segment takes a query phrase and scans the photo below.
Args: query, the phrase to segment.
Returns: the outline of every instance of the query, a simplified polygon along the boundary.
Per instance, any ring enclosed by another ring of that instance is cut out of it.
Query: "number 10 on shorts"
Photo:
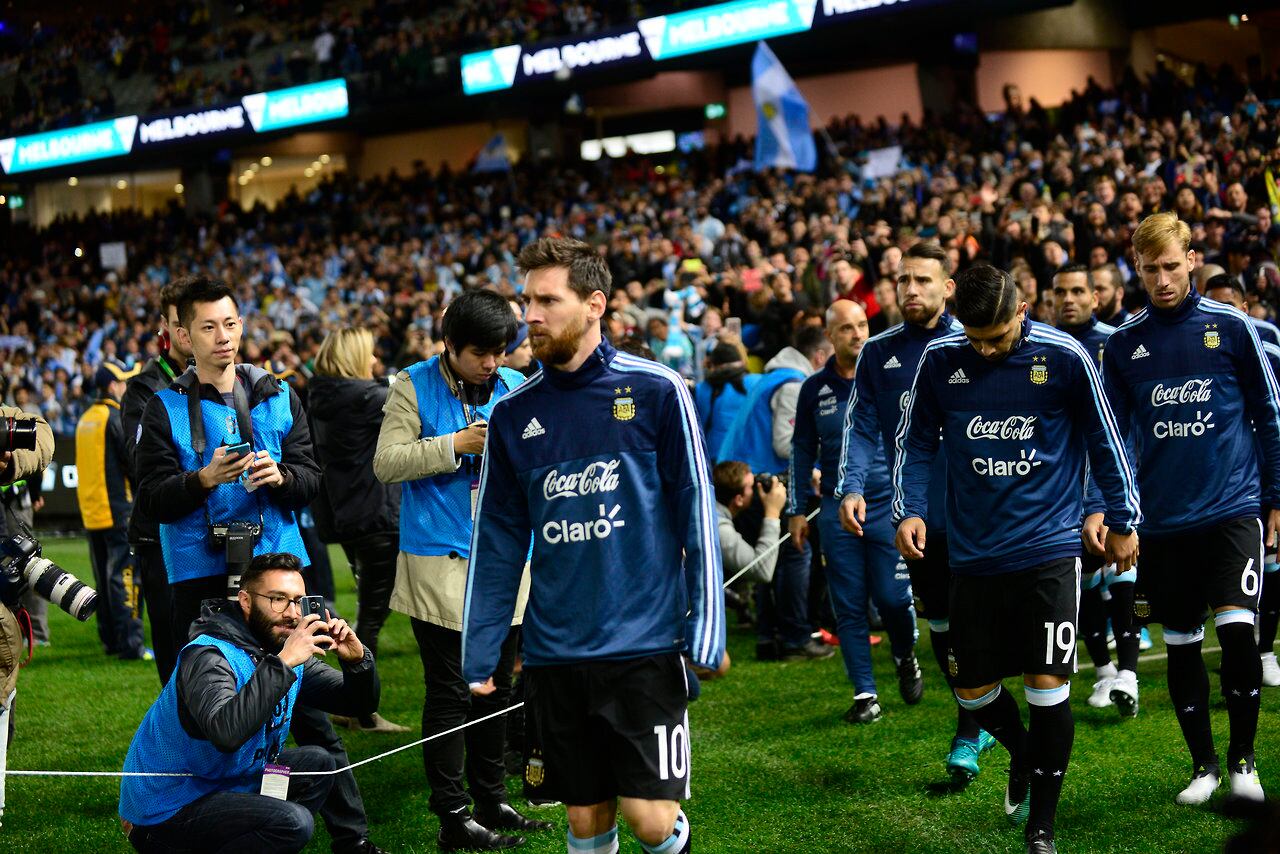
[[[660,780],[679,779],[685,777],[688,769],[689,747],[686,731],[683,724],[677,724],[672,728],[662,725],[653,726],[653,731],[657,741]]]
[[[1044,626],[1046,633],[1046,653],[1045,664],[1050,665],[1055,664],[1055,655],[1059,649],[1062,653],[1062,664],[1069,664],[1075,648],[1075,626],[1070,622],[1055,623],[1051,621],[1045,621]]]

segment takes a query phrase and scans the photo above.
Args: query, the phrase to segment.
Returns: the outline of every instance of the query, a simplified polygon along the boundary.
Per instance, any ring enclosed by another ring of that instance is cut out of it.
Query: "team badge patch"
[[[545,767],[538,751],[534,751],[528,760],[525,771],[525,778],[530,786],[535,787],[542,785],[545,778]]]
[[[954,654],[949,651],[947,658],[948,663],[947,667],[949,675],[954,678],[954,677],[958,676],[958,665]]]
[[[1217,323],[1213,324],[1206,324],[1206,329],[1203,340],[1206,347],[1210,349],[1217,349],[1220,345],[1220,337],[1217,331]]]
[[[1047,356],[1035,356],[1030,371],[1030,379],[1033,384],[1042,385],[1048,381],[1048,377]]]
[[[613,403],[612,413],[614,418],[619,421],[629,421],[635,418],[636,410],[636,406],[633,398],[629,396],[631,391],[631,387],[626,387],[625,392],[628,396],[616,397]],[[624,388],[615,388],[615,394],[620,395],[624,394]]]
[[[1134,606],[1134,615],[1140,618],[1149,618],[1151,614],[1151,610],[1150,605],[1147,599],[1140,597],[1135,599]]]

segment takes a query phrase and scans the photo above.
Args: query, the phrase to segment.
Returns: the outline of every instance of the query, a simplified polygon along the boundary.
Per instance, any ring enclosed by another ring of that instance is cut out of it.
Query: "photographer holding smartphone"
[[[188,849],[299,852],[313,836],[315,812],[325,803],[336,777],[332,775],[290,778],[290,772],[334,770],[334,754],[319,745],[283,748],[298,701],[334,714],[371,715],[378,705],[380,685],[373,657],[343,619],[326,620],[309,609],[299,557],[281,553],[256,556],[242,575],[236,601],[211,601],[193,627],[193,638],[179,654],[177,669],[143,720],[128,750],[125,771],[191,775],[123,778],[119,808],[126,835],[140,853]],[[334,652],[341,670],[318,659]]]
[[[319,471],[314,459],[309,428],[299,398],[289,387],[260,368],[236,363],[243,325],[232,287],[215,279],[191,279],[178,302],[178,325],[172,333],[193,356],[196,364],[146,403],[134,458],[140,477],[137,502],[159,525],[161,546],[172,592],[173,643],[179,648],[187,641],[189,624],[199,615],[202,600],[235,594],[234,576],[256,554],[279,552],[306,555],[293,512],[309,505],[319,489]]]

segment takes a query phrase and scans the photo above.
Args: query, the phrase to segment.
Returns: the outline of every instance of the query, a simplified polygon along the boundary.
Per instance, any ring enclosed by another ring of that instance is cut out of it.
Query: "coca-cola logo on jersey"
[[[620,460],[615,459],[607,462],[601,461],[589,463],[582,471],[562,475],[554,469],[547,473],[543,486],[544,496],[548,501],[563,497],[576,497],[599,493],[614,491],[619,485],[619,476],[616,472],[620,464]]]
[[[1151,397],[1152,406],[1156,407],[1175,404],[1198,403],[1208,403],[1211,399],[1211,386],[1213,379],[1190,379],[1179,386],[1167,386],[1159,382],[1152,390]]]
[[[1011,416],[1004,419],[987,420],[976,415],[967,425],[966,434],[971,439],[1012,440],[1031,440],[1034,435],[1036,416]]]

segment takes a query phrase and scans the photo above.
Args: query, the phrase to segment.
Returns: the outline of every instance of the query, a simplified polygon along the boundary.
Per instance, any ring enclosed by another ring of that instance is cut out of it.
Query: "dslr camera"
[[[36,420],[32,418],[16,418],[11,416],[0,418],[0,453],[18,450],[34,451],[36,447]]]
[[[255,546],[262,533],[263,527],[261,523],[244,521],[208,522],[208,534],[210,543],[216,548],[225,548],[227,568],[227,598],[235,598],[239,588],[239,580],[242,569],[252,560]]]
[[[766,473],[757,473],[754,477],[755,484],[762,492],[767,493],[771,491],[774,483],[777,478],[773,475]]]
[[[16,609],[23,592],[29,587],[42,597],[55,604],[80,621],[85,621],[96,612],[96,591],[50,560],[42,557],[42,546],[25,525],[21,525],[21,532],[9,537],[0,544],[0,598],[10,609]]]

